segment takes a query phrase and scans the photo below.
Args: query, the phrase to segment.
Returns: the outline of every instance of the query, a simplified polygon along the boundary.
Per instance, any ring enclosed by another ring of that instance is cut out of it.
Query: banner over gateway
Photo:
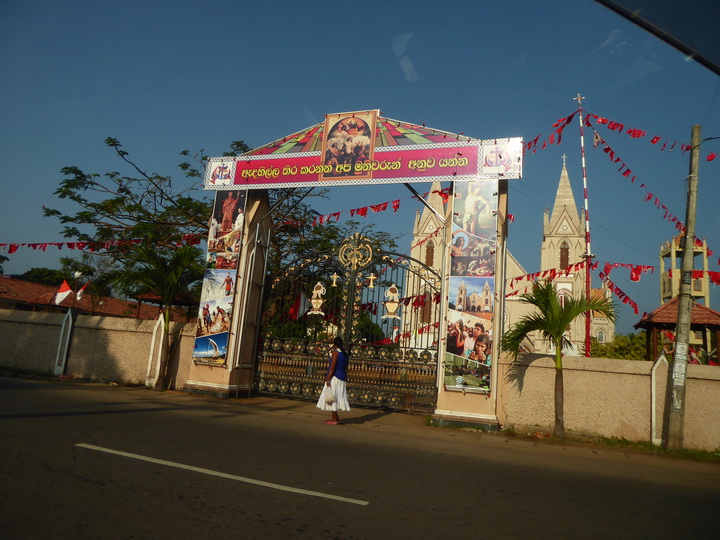
[[[287,187],[302,187],[446,181],[466,181],[486,179],[513,179],[522,177],[522,138],[511,138],[482,140],[382,117],[379,110],[328,114],[324,122],[236,157],[210,158],[203,187],[212,190],[245,189],[265,189]]]

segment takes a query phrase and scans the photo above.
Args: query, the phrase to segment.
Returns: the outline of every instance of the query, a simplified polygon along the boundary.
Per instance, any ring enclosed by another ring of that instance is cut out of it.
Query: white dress
[[[323,411],[350,411],[350,407],[347,395],[347,386],[346,382],[339,379],[335,376],[333,376],[330,383],[330,387],[335,397],[333,404],[327,404],[325,399],[328,388],[327,384],[323,383],[323,388],[316,406]],[[339,354],[341,352],[337,348]]]

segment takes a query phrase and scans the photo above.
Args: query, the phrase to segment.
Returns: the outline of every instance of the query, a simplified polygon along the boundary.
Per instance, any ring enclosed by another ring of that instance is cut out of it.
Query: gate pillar
[[[193,357],[184,390],[191,393],[198,393],[226,397],[235,397],[241,393],[249,394],[252,388],[255,363],[264,280],[263,279],[268,248],[271,220],[262,218],[268,215],[270,208],[267,190],[253,190],[247,192],[242,230],[237,255],[237,270],[234,281],[232,297],[232,312],[227,333],[227,339],[223,356],[216,358],[204,358],[199,355]],[[203,309],[202,304],[198,318],[202,326]],[[196,339],[195,349],[198,350],[198,339]],[[210,335],[208,341],[214,336]]]
[[[436,425],[478,425],[490,431],[498,430],[503,419],[498,412],[502,410],[499,392],[501,386],[498,382],[499,364],[499,345],[504,328],[505,302],[506,256],[508,193],[508,181],[500,179],[498,183],[496,196],[497,220],[494,224],[495,263],[493,276],[495,283],[495,289],[492,293],[491,330],[489,334],[491,356],[492,360],[488,370],[490,383],[484,391],[473,391],[474,389],[461,387],[463,376],[467,376],[461,364],[456,372],[453,365],[460,363],[449,347],[449,329],[459,315],[476,314],[483,309],[479,308],[474,312],[475,307],[465,295],[464,284],[454,287],[446,287],[449,301],[455,300],[455,310],[446,312],[442,328],[446,332],[441,351],[440,367],[438,371],[438,394],[436,410],[431,422]],[[450,283],[452,272],[447,272],[447,267],[443,277],[446,283]],[[450,232],[446,230],[445,243],[450,246],[452,239]]]

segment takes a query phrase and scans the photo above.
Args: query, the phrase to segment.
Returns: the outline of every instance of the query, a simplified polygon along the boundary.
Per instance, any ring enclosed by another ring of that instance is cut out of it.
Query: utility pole
[[[678,304],[678,320],[676,330],[676,342],[674,354],[672,376],[672,396],[670,406],[669,428],[666,446],[670,449],[681,449],[683,445],[684,417],[684,410],[686,387],[686,370],[687,366],[692,305],[692,273],[694,262],[694,246],[697,196],[697,189],[699,170],[700,138],[701,128],[699,124],[692,127],[691,150],[688,181],[688,194],[686,211],[685,232],[683,239],[683,249],[682,268]]]

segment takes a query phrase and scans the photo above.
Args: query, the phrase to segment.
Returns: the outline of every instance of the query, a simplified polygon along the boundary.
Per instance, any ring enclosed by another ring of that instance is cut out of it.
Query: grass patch
[[[599,443],[604,446],[624,450],[629,450],[634,452],[650,454],[673,458],[688,459],[696,461],[715,462],[720,463],[720,448],[712,451],[689,449],[680,449],[676,450],[654,445],[648,442],[631,441],[621,438],[600,438]]]
[[[640,441],[632,441],[622,438],[613,438],[575,434],[569,434],[563,439],[556,438],[550,433],[545,430],[540,430],[536,433],[518,432],[509,428],[505,428],[498,434],[520,439],[536,441],[541,440],[551,444],[560,444],[601,448],[678,459],[686,459],[695,461],[720,463],[720,448],[713,451],[690,449],[682,449],[676,450],[654,445],[650,442]]]

